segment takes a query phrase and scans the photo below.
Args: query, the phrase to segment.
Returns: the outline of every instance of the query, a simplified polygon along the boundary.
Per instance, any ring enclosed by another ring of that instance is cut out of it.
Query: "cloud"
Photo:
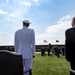
[[[61,20],[61,19],[56,23],[58,24],[48,26],[45,31],[48,33],[61,33],[65,32],[66,29],[72,26],[70,25],[71,23],[71,19],[68,19],[64,20],[66,19]]]
[[[5,0],[8,2],[9,4],[9,0]]]
[[[22,4],[25,6],[31,6],[31,2],[22,1]]]
[[[12,17],[14,17],[16,16],[12,13],[8,14]]]
[[[67,16],[61,18],[60,20],[67,20],[71,18],[72,16],[71,15],[67,15]]]
[[[71,27],[71,22],[72,16],[71,15],[67,15],[67,16],[60,18],[55,25],[51,25],[47,27],[46,26],[45,33],[37,35],[36,36],[36,44],[43,44],[43,40],[47,40],[49,42],[45,44],[49,44],[48,43],[56,44],[56,40],[59,40],[59,44],[64,44],[65,42],[65,30]]]
[[[33,0],[38,6],[40,4],[39,0]]]
[[[14,17],[16,16],[12,13],[5,12],[1,10],[0,9],[0,14],[4,15],[8,15],[12,17]]]
[[[41,0],[27,0],[29,1],[26,0],[21,2],[20,3],[22,7],[24,12],[27,13],[28,12],[28,8],[35,5],[40,5]]]
[[[4,14],[3,15],[8,13],[6,12],[5,12],[1,10],[0,9],[0,14]]]
[[[39,3],[43,0],[34,0],[30,1],[24,1],[20,2],[23,3],[21,4],[28,7],[34,5],[34,4],[39,5],[41,4]]]
[[[15,21],[15,19],[13,19],[17,17],[17,15],[15,15],[12,13],[8,13],[7,17],[7,21],[11,21],[11,19],[14,23]]]
[[[11,13],[5,12],[1,10],[0,9],[0,14],[3,15],[4,18],[5,16],[7,21],[11,21],[15,22],[14,18],[18,16],[13,14],[15,13]]]

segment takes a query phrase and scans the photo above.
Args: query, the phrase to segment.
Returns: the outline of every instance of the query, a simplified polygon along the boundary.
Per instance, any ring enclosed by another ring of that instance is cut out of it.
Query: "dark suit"
[[[41,51],[41,56],[45,55],[45,50],[42,46]]]
[[[46,49],[48,50],[48,56],[50,56],[51,49],[50,48]]]
[[[64,57],[65,53],[65,48],[63,48],[65,47],[61,48],[61,52]]]
[[[70,62],[71,68],[71,69],[75,70],[75,27],[69,29],[67,29],[65,33],[66,38],[65,43],[65,54],[66,60]],[[75,75],[75,74],[71,74],[71,75]]]

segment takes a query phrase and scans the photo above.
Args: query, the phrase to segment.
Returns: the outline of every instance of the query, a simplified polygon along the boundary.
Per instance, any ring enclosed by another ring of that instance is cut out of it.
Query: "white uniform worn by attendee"
[[[28,28],[30,24],[31,23],[27,20],[24,20],[23,23],[23,28],[16,31],[15,34],[14,42],[15,48],[16,53],[21,53],[23,57],[24,68],[27,69],[32,68],[32,60],[35,56],[35,33],[33,29]],[[24,75],[30,75],[29,72]],[[32,71],[31,74],[32,75]]]

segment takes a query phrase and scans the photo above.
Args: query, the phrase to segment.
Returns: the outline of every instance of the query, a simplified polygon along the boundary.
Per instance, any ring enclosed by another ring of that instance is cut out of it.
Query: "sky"
[[[75,15],[75,0],[0,0],[0,45],[14,45],[14,37],[15,31],[22,28],[22,20],[26,20],[25,19],[30,21],[31,23],[30,27],[28,28],[33,28],[35,31],[35,41],[36,45],[40,45],[47,44],[51,43],[52,44],[65,44],[65,31],[69,28],[71,28],[71,21],[72,19]],[[44,42],[45,39],[48,42],[46,43]],[[59,42],[56,42],[56,40],[59,40]]]

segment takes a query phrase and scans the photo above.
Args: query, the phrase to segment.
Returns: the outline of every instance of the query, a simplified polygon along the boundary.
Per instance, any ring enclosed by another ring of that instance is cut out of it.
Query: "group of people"
[[[46,51],[49,57],[50,56],[53,54],[57,56],[58,58],[60,55],[60,54],[64,56],[65,54],[65,49],[63,45],[62,47],[56,46],[52,47],[50,43],[49,46],[47,48],[43,47],[42,46],[40,52],[41,50],[41,56],[44,56]]]
[[[41,56],[45,55],[45,51],[47,50],[48,54],[49,57],[50,55],[51,49],[51,45],[50,42],[47,48],[43,47],[45,46],[41,47],[40,52],[41,50]]]
[[[23,20],[23,28],[19,30],[16,31],[15,34],[14,42],[15,48],[16,53],[21,53],[23,57],[23,61],[24,69],[32,68],[32,60],[35,56],[35,33],[34,29],[32,29],[28,28],[30,24],[31,23],[27,20]],[[67,29],[65,33],[65,39],[66,37],[65,42],[65,57],[68,62],[70,62],[71,67],[71,71],[70,75],[74,75],[72,71],[74,71],[75,69],[75,58],[74,60],[75,56],[75,16],[72,20],[72,28]],[[32,75],[32,71],[29,72],[24,75]],[[49,56],[49,51],[48,54]]]

